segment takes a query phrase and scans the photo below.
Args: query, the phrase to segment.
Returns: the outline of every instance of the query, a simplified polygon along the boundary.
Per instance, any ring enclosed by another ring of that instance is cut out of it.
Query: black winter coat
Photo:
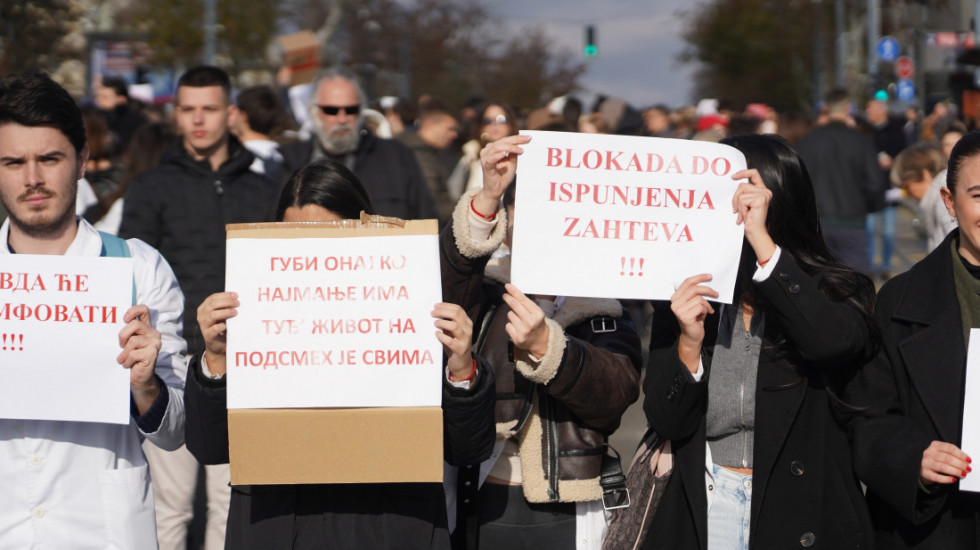
[[[877,151],[885,153],[894,160],[897,155],[909,145],[906,142],[906,137],[903,122],[899,119],[889,117],[885,124],[877,127],[872,126],[873,140]],[[881,182],[883,186],[881,191],[883,195],[893,186],[890,177],[890,169],[886,170],[882,170]]]
[[[449,549],[445,494],[440,483],[382,483],[366,484],[233,486],[226,535],[226,550],[332,549],[371,550],[406,549]],[[489,457],[494,446],[493,415],[495,385],[492,371],[482,361],[475,386],[466,391],[443,382],[444,459],[452,465],[478,464]],[[199,355],[194,355],[189,366],[184,397],[187,421],[185,428],[187,449],[203,464],[223,464],[229,461],[225,379],[212,380],[203,376]]]
[[[804,161],[811,178],[820,217],[828,225],[864,227],[865,214],[879,210],[884,206],[884,191],[886,182],[877,160],[877,151],[871,138],[854,128],[849,127],[842,122],[833,121],[816,128],[802,138],[796,147]]]
[[[869,408],[868,412],[853,420],[855,467],[861,479],[868,487],[867,497],[875,527],[878,549],[974,549],[980,546],[980,494],[959,491],[958,484],[942,486],[932,495],[921,490],[918,481],[923,451],[935,440],[960,445],[966,354],[960,310],[953,278],[953,254],[950,248],[959,237],[959,229],[950,233],[941,245],[908,271],[889,281],[881,290],[876,308],[876,317],[882,332],[883,350],[849,388],[848,400]]]
[[[367,130],[361,130],[361,137],[353,154],[353,166],[348,165],[367,190],[376,214],[398,217],[404,219],[436,219],[437,215],[435,203],[422,174],[413,152],[403,144],[395,140],[379,138]],[[274,178],[281,188],[291,175],[308,164],[313,157],[313,141],[304,141],[279,148],[284,160]]]
[[[269,221],[278,195],[275,185],[264,177],[248,170],[255,157],[234,138],[229,136],[229,159],[213,172],[209,163],[194,161],[179,142],[166,153],[158,166],[138,177],[131,183],[126,193],[119,235],[124,238],[137,238],[158,249],[173,269],[185,297],[184,333],[189,355],[203,351],[204,345],[197,322],[197,307],[210,295],[224,290],[226,249],[225,224]]]
[[[847,434],[832,412],[831,386],[857,369],[862,359],[874,353],[870,323],[857,309],[845,303],[832,301],[818,288],[818,281],[804,272],[792,256],[784,249],[770,277],[753,287],[765,306],[766,319],[757,377],[750,531],[750,549],[819,548],[837,550],[871,548],[871,524],[858,481],[852,470]],[[677,353],[679,326],[667,302],[656,302],[653,322],[650,357],[644,385],[644,408],[650,427],[673,442],[674,470],[645,541],[644,549],[707,549],[707,504],[705,476],[705,422],[712,354],[717,337],[718,312],[707,317],[702,351],[703,377],[696,383]]]

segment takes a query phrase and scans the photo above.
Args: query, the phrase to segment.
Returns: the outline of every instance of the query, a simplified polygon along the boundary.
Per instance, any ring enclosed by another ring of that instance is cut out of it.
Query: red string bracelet
[[[472,199],[470,203],[471,211],[480,218],[486,221],[493,221],[496,217],[496,212],[488,216],[484,215],[477,210],[474,205]]]
[[[465,378],[460,380],[456,380],[453,378],[451,370],[450,370],[448,375],[449,381],[454,382],[462,382],[469,381],[475,376],[477,369],[477,360],[474,358],[472,361],[472,370],[470,374]]]
[[[767,260],[757,262],[760,267],[764,267],[772,258],[772,256],[769,257],[771,258],[765,259]]]

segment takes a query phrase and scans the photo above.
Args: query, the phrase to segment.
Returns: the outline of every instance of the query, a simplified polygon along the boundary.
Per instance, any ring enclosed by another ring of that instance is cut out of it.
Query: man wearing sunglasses
[[[276,178],[280,185],[284,184],[293,173],[312,161],[328,158],[343,164],[353,171],[364,185],[378,214],[409,219],[433,218],[437,216],[434,202],[412,151],[397,141],[379,138],[363,124],[361,113],[364,96],[352,75],[339,69],[327,69],[318,74],[312,85],[313,92],[308,105],[313,123],[313,139],[281,148],[284,160]]]

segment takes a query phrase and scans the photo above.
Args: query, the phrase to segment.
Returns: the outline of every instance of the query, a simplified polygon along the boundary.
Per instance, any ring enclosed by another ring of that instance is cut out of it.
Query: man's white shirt
[[[155,249],[136,239],[129,239],[128,244],[132,255],[137,303],[149,306],[153,326],[161,333],[162,345],[156,364],[156,373],[167,386],[168,402],[158,429],[148,433],[139,428],[132,417],[128,425],[75,422],[0,419],[0,550],[47,548],[152,549],[157,547],[152,491],[146,461],[140,445],[144,437],[167,451],[179,447],[184,442],[184,415],[183,392],[186,364],[184,354],[186,345],[182,337],[183,296],[170,266]],[[79,218],[77,235],[64,256],[99,256],[102,248],[101,235],[89,224]],[[9,219],[0,229],[0,255],[8,254]],[[106,368],[123,368],[117,364],[107,364]]]

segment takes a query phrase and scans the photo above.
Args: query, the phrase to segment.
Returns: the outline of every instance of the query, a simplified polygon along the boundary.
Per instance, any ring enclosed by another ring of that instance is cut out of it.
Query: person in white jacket
[[[172,271],[158,252],[135,238],[124,243],[102,235],[75,214],[77,182],[83,177],[88,154],[81,114],[69,94],[45,74],[9,75],[0,79],[0,200],[10,216],[0,228],[0,254],[39,254],[71,256],[105,256],[107,249],[126,250],[133,260],[134,305],[123,314],[124,328],[119,332],[117,365],[107,364],[106,368],[128,368],[130,383],[130,418],[129,425],[74,421],[0,419],[0,549],[61,548],[84,549],[148,549],[157,548],[152,490],[141,442],[145,438],[166,449],[178,448],[184,441],[183,381],[186,371],[181,327],[183,297]],[[49,342],[53,353],[60,342]],[[0,309],[0,329],[5,320]]]

